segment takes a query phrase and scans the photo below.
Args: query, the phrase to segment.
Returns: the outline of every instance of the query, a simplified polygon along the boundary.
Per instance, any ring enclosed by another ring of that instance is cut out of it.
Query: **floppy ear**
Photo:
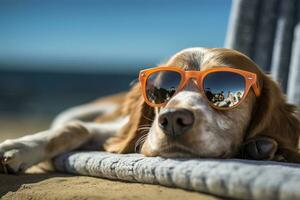
[[[139,84],[135,84],[131,89],[126,96],[124,103],[121,105],[122,109],[122,115],[130,117],[128,123],[118,132],[116,136],[110,138],[104,145],[104,149],[109,152],[120,153],[132,153],[136,151],[136,144],[138,140],[142,137],[147,134],[146,128],[151,126],[154,118],[154,110],[149,106],[145,103],[141,92]]]
[[[275,140],[276,144],[276,154],[280,154],[284,156],[285,160],[292,162],[300,162],[300,157],[298,151],[298,147],[300,131],[300,125],[298,120],[296,117],[296,107],[292,105],[287,103],[285,98],[283,94],[277,84],[267,76],[263,74],[263,86],[260,97],[257,102],[255,110],[252,115],[252,119],[245,139],[245,143],[256,138],[266,137]]]

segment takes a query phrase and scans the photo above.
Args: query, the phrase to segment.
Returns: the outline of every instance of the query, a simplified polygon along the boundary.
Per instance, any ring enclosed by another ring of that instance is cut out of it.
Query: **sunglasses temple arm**
[[[253,89],[256,96],[259,97],[261,93],[261,88],[259,87],[257,82],[255,82],[252,86]]]

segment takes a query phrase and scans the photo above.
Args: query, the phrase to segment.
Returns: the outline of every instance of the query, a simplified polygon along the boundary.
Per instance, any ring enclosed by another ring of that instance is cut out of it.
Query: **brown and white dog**
[[[128,92],[104,98],[88,104],[69,109],[58,116],[54,121],[50,129],[42,132],[16,139],[8,140],[0,144],[0,172],[20,172],[39,162],[50,159],[62,153],[76,149],[103,149],[110,152],[121,153],[128,153],[139,152],[147,156],[180,157],[225,158],[231,158],[236,157],[263,160],[275,160],[293,162],[299,162],[298,146],[300,131],[299,121],[296,117],[296,107],[287,103],[277,84],[261,71],[257,65],[246,56],[234,50],[219,48],[190,48],[179,52],[170,58],[164,65],[184,67],[185,70],[204,70],[216,66],[227,66],[256,73],[259,83],[262,87],[261,96],[257,98],[251,90],[245,100],[237,107],[225,112],[216,110],[209,105],[192,81],[181,91],[171,98],[165,106],[160,108],[152,108],[146,104],[141,93],[139,84],[134,85]],[[194,122],[191,128],[175,140],[170,138],[158,125],[160,116],[171,110],[173,115],[177,115],[181,109],[189,110],[194,115]],[[83,120],[92,116],[96,116],[93,121],[88,122]]]

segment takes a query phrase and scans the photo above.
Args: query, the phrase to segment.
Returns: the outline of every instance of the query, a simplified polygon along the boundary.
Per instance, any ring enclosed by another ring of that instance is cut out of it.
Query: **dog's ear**
[[[298,147],[300,131],[300,125],[298,120],[296,117],[296,107],[292,105],[287,103],[285,98],[282,92],[279,87],[269,76],[263,75],[263,85],[261,95],[257,100],[256,107],[252,115],[252,119],[244,142],[260,137],[268,137],[273,139],[277,142],[278,146],[278,152],[280,152],[286,157],[284,158],[292,162],[294,155],[298,154]]]
[[[129,120],[127,124],[118,132],[116,136],[110,138],[104,145],[104,149],[109,152],[120,153],[131,153],[135,152],[137,147],[136,144],[138,140],[146,134],[147,134],[147,130],[151,125],[153,121],[154,117],[154,110],[146,104],[143,98],[139,84],[135,84],[127,94],[123,104],[121,106],[123,116],[128,116]]]

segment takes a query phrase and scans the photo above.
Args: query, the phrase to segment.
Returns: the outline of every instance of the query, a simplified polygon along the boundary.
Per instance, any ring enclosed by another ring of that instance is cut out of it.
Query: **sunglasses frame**
[[[260,96],[261,90],[257,81],[257,74],[247,71],[228,67],[224,66],[215,66],[209,69],[201,71],[186,71],[179,67],[162,66],[158,66],[158,67],[141,70],[139,74],[139,79],[141,86],[143,96],[147,104],[152,107],[161,107],[165,105],[168,101],[163,102],[165,103],[157,104],[153,103],[148,99],[146,89],[146,84],[149,77],[151,75],[154,73],[164,71],[170,71],[179,73],[181,77],[180,83],[178,85],[176,91],[173,95],[174,96],[184,88],[188,81],[192,78],[196,80],[198,88],[200,89],[200,91],[205,97],[211,106],[216,109],[221,110],[228,110],[237,107],[245,99],[249,92],[252,87],[255,94],[258,98]],[[203,87],[203,82],[206,76],[210,74],[217,72],[230,72],[238,74],[244,77],[245,85],[245,89],[244,94],[242,98],[238,103],[231,107],[219,107],[215,105],[209,100],[205,94],[205,91]]]

